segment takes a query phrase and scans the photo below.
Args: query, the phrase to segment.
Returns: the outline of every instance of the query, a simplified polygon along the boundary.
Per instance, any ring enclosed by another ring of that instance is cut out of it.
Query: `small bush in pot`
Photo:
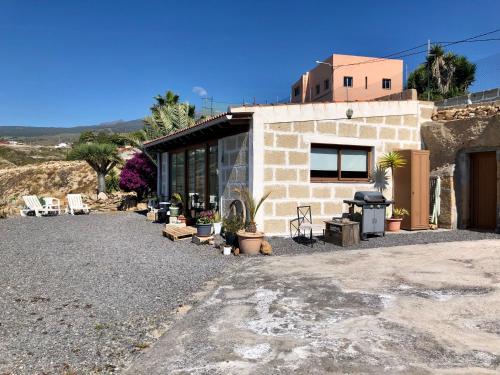
[[[178,193],[173,193],[171,197],[171,204],[169,209],[170,211],[170,216],[175,216],[175,217],[179,216],[180,208],[179,206],[181,205],[183,201],[182,196]]]
[[[236,234],[239,230],[243,229],[244,225],[241,219],[235,216],[225,217],[223,220],[223,230],[225,239],[227,244],[236,247],[238,247],[237,235]]]
[[[392,217],[386,220],[387,224],[387,230],[393,232],[397,232],[400,230],[401,224],[403,217],[409,215],[409,212],[404,208],[393,207]]]
[[[248,222],[245,227],[245,229],[237,232],[240,249],[242,253],[252,255],[259,254],[264,234],[263,232],[257,232],[257,226],[255,220],[258,211],[263,203],[269,196],[272,192],[269,192],[263,196],[257,201],[251,194],[247,188],[234,189],[238,193],[239,193],[246,207],[248,215]]]
[[[214,215],[213,211],[202,211],[198,217],[197,220],[197,236],[204,237],[211,236],[214,220]]]

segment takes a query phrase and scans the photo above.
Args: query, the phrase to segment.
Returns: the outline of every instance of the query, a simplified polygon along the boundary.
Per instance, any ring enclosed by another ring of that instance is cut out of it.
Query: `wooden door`
[[[471,204],[471,227],[483,230],[494,230],[496,226],[496,206],[497,188],[496,184],[497,174],[496,152],[490,152],[472,153],[470,158],[471,176],[470,202]]]
[[[429,229],[429,172],[430,166],[429,155],[429,151],[421,150],[423,151],[412,151],[411,188],[411,213],[410,217],[411,221],[411,230],[420,229]]]

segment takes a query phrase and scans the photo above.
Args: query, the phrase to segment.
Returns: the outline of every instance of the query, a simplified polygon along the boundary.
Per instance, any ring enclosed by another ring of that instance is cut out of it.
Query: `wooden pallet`
[[[194,227],[186,226],[188,227],[166,227],[163,231],[163,235],[173,241],[176,241],[186,239],[191,239],[191,238],[197,231],[198,230]]]

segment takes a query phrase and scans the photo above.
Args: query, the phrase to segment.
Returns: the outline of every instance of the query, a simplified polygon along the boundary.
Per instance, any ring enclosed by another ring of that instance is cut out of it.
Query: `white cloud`
[[[192,92],[195,93],[201,97],[207,96],[208,93],[206,89],[200,86],[195,86],[194,88],[193,86]]]

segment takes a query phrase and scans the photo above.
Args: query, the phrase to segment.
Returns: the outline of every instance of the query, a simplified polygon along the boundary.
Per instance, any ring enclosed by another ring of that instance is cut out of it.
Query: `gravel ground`
[[[134,354],[151,344],[172,320],[179,305],[194,303],[193,293],[202,289],[205,282],[218,276],[226,268],[237,262],[237,258],[218,255],[213,247],[205,246],[198,247],[184,241],[174,243],[160,235],[161,226],[146,221],[144,217],[134,213],[92,214],[88,216],[68,216],[37,218],[14,218],[0,221],[0,374],[41,374],[45,373],[84,374],[95,372],[110,373],[123,367]]]
[[[439,230],[437,231],[428,231],[391,233],[383,237],[369,237],[369,241],[360,241],[360,245],[348,247],[343,247],[328,243],[323,244],[322,239],[316,240],[312,247],[306,243],[298,243],[290,238],[283,238],[273,237],[268,240],[273,247],[273,255],[288,255],[309,253],[316,252],[323,252],[339,250],[349,250],[390,247],[397,246],[446,242],[463,241],[472,241],[486,239],[500,239],[500,234],[463,230]]]

